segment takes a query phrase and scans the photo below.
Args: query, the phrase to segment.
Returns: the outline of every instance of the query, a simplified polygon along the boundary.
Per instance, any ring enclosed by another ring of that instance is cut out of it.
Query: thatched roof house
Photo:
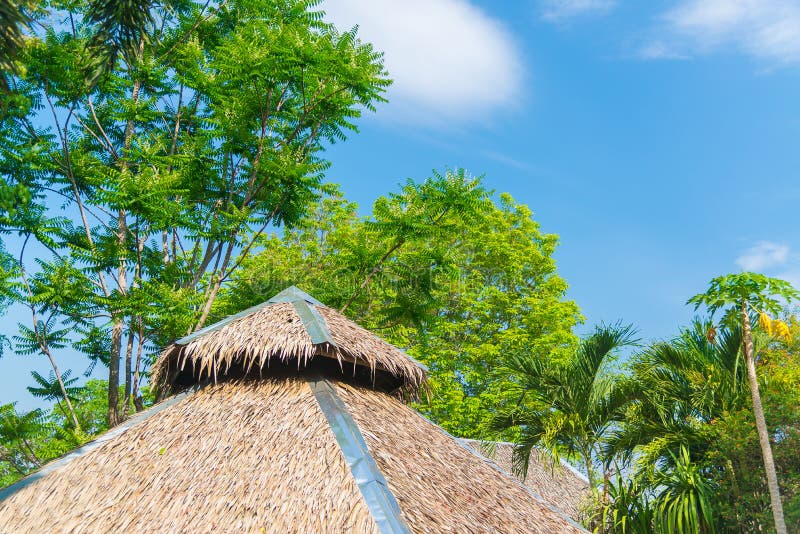
[[[407,355],[293,287],[259,305],[168,346],[154,366],[153,379],[168,396],[155,406],[0,493],[0,532],[401,532],[578,532],[581,528],[536,493],[402,403],[396,393],[413,394],[424,385],[426,369]]]

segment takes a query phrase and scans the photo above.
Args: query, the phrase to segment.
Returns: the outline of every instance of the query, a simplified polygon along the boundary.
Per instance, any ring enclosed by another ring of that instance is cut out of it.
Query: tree
[[[78,381],[78,377],[70,378],[72,370],[68,369],[61,375],[60,383],[55,377],[51,370],[49,379],[44,377],[35,371],[30,372],[37,386],[27,386],[27,390],[35,397],[48,401],[52,400],[56,401],[56,406],[63,412],[65,417],[69,417],[63,406],[61,404],[61,400],[69,399],[71,404],[76,404],[77,397],[83,388],[72,385]],[[62,383],[64,387],[63,392],[61,387]],[[66,398],[62,395],[66,392]]]
[[[729,412],[743,407],[746,400],[747,382],[741,355],[741,330],[735,325],[714,327],[711,322],[695,319],[690,327],[685,329],[673,340],[655,342],[633,357],[627,367],[629,373],[624,381],[627,394],[624,423],[616,427],[608,436],[603,446],[603,453],[608,463],[620,459],[625,463],[632,462],[635,476],[646,479],[652,476],[649,472],[659,465],[671,465],[673,460],[681,455],[682,448],[687,448],[696,458],[707,446],[711,423]]]
[[[34,442],[40,438],[44,428],[44,413],[39,409],[21,414],[17,413],[13,404],[0,405],[0,459],[6,467],[10,467],[16,474],[15,478],[25,475],[29,471],[42,465],[43,461],[36,452]],[[9,477],[9,473],[2,470],[0,474],[4,480]]]
[[[318,194],[327,162],[321,155],[327,144],[345,139],[364,110],[373,110],[389,82],[380,53],[358,39],[355,30],[342,33],[323,21],[314,0],[235,0],[220,2],[115,2],[96,0],[58,4],[59,24],[43,9],[36,12],[16,59],[23,68],[8,75],[10,109],[0,117],[0,179],[29,193],[29,202],[12,202],[16,213],[0,213],[0,232],[33,244],[36,263],[20,254],[16,268],[31,284],[18,297],[32,309],[32,323],[20,333],[24,343],[62,332],[56,344],[70,343],[93,363],[108,363],[108,421],[113,426],[139,401],[141,380],[150,356],[168,341],[204,326],[217,296],[267,228],[297,223]],[[52,358],[55,377],[59,378],[51,346],[36,346]],[[121,403],[118,385],[124,383]]]
[[[704,460],[714,467],[709,473],[719,488],[714,503],[717,524],[721,530],[756,533],[768,530],[773,522],[769,491],[761,458],[758,432],[754,420],[752,407],[748,404],[724,414],[712,424]],[[788,338],[771,335],[766,330],[754,329],[754,340],[759,356],[756,367],[765,413],[770,414],[767,421],[769,434],[776,437],[772,450],[780,484],[787,525],[800,525],[800,464],[796,461],[800,454],[800,361],[797,356],[800,345],[800,325],[793,319],[788,322],[792,336]]]
[[[455,435],[480,438],[488,432],[488,421],[501,402],[511,396],[508,381],[497,373],[506,354],[529,349],[558,359],[567,356],[576,342],[571,330],[580,317],[576,304],[565,299],[566,283],[558,276],[552,255],[558,237],[541,232],[529,209],[504,193],[496,200],[480,181],[460,168],[437,173],[422,182],[407,181],[399,191],[376,200],[370,217],[358,217],[355,204],[345,201],[335,187],[328,188],[328,195],[315,205],[305,221],[280,235],[267,235],[258,242],[262,251],[246,260],[215,308],[214,317],[221,317],[261,302],[293,283],[397,345],[429,367],[430,393],[417,408]]]
[[[6,72],[15,72],[14,58],[23,44],[22,31],[28,20],[19,2],[8,0],[0,0],[0,91],[4,91],[8,90]]]
[[[519,434],[514,452],[514,465],[519,472],[526,473],[531,452],[534,447],[542,447],[556,457],[563,455],[581,460],[584,464],[592,491],[596,490],[598,482],[595,475],[594,462],[599,454],[599,446],[621,413],[620,408],[626,400],[624,389],[616,387],[616,378],[609,368],[616,350],[636,343],[632,326],[601,325],[589,336],[582,340],[571,358],[565,361],[552,361],[545,355],[528,351],[508,354],[505,369],[520,394],[513,405],[505,407],[493,420],[493,427],[500,432],[518,428]]]
[[[58,404],[50,411],[39,409],[21,413],[17,412],[13,404],[0,406],[0,487],[10,484],[53,459],[61,456],[107,429],[107,382],[100,380],[89,380],[80,388],[70,387],[72,380],[66,373],[64,379],[76,408],[76,414],[83,430],[76,432],[72,419]],[[35,380],[42,386],[31,388],[37,394],[59,399],[60,389],[53,380],[38,376]],[[144,405],[152,405],[152,397],[146,387]]]
[[[756,371],[754,350],[750,316],[750,310],[765,313],[777,314],[783,306],[777,299],[781,298],[788,302],[800,298],[800,294],[788,282],[755,273],[746,272],[738,274],[732,274],[714,278],[705,293],[696,295],[688,301],[696,307],[705,306],[712,315],[724,308],[729,318],[737,317],[743,333],[743,348],[754,413],[764,467],[766,472],[775,527],[779,534],[787,533],[777,475],[775,468],[769,434],[763,410]]]

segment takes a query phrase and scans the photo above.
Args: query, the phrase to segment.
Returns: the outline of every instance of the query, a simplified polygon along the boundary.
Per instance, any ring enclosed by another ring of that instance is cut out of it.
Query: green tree
[[[60,402],[67,399],[63,396],[64,392],[72,405],[76,404],[77,396],[83,388],[72,385],[78,381],[78,377],[70,378],[72,371],[68,368],[61,376],[61,381],[57,380],[51,370],[49,379],[44,377],[36,371],[32,371],[31,374],[37,386],[30,386],[26,389],[35,397],[40,398],[46,401],[56,401],[56,407],[68,418],[68,414]],[[61,387],[63,383],[64,388],[63,393]]]
[[[15,57],[19,50],[23,45],[23,39],[22,32],[28,21],[28,19],[23,10],[19,2],[12,0],[0,0],[0,91],[8,90],[8,85],[6,77],[6,73],[16,71],[14,63]]]
[[[514,451],[514,465],[519,472],[526,473],[531,452],[534,447],[542,447],[556,457],[563,455],[583,461],[592,491],[596,490],[598,484],[594,463],[599,456],[601,441],[612,429],[621,414],[620,408],[627,399],[623,388],[617,387],[618,378],[610,368],[617,350],[636,343],[632,326],[601,325],[589,336],[581,341],[571,358],[564,361],[551,361],[544,355],[528,351],[509,354],[504,367],[519,394],[514,404],[503,409],[493,421],[493,427],[500,432],[518,428],[517,446]]]
[[[721,530],[756,533],[766,531],[773,522],[769,501],[769,492],[761,458],[758,433],[754,421],[752,407],[747,403],[736,410],[732,410],[713,422],[704,459],[715,468],[710,473],[719,488],[714,506],[718,524]],[[763,345],[757,363],[760,390],[762,394],[765,412],[769,414],[769,435],[779,436],[772,447],[788,525],[800,525],[800,466],[797,461],[800,451],[800,362],[797,356],[800,345],[800,325],[790,320],[792,337],[788,339],[777,339],[762,331],[756,331],[756,346]]]
[[[628,480],[610,480],[608,500],[596,503],[597,515],[604,517],[603,526],[612,532],[649,532],[655,529],[655,513],[663,513],[665,481],[671,481],[675,490],[670,493],[674,509],[684,510],[698,518],[709,516],[699,506],[699,482],[705,482],[714,530],[729,532],[764,532],[773,522],[745,366],[741,330],[737,321],[716,325],[712,322],[697,319],[673,340],[654,343],[634,356],[626,368],[625,385],[629,398],[623,419],[602,444],[606,462],[621,466]],[[800,430],[797,418],[800,408],[800,366],[795,355],[799,346],[792,335],[787,336],[776,320],[774,329],[762,319],[753,331],[755,353],[760,354],[756,367],[765,409],[770,415],[768,433],[778,437],[773,448],[789,524],[797,523],[800,510],[800,472],[795,465],[800,449]],[[799,327],[792,319],[788,333],[797,333]]]
[[[747,382],[741,355],[741,331],[736,325],[715,327],[711,322],[695,319],[691,327],[684,329],[676,339],[656,342],[634,356],[627,366],[630,372],[625,381],[627,396],[624,423],[616,427],[605,440],[602,451],[608,463],[620,459],[625,463],[631,462],[637,476],[649,477],[646,472],[659,465],[671,464],[673,459],[680,456],[683,446],[697,457],[707,446],[711,423],[730,411],[740,409],[747,400]]]
[[[39,409],[21,414],[17,413],[13,404],[0,405],[0,460],[2,464],[0,471],[0,481],[10,482],[17,478],[42,465],[43,461],[36,452],[34,443],[39,440],[44,431],[44,413]]]
[[[696,463],[692,462],[688,449],[682,446],[679,455],[672,457],[672,469],[656,471],[653,483],[654,488],[660,488],[660,492],[654,501],[654,524],[656,531],[666,534],[676,532],[697,534],[701,532],[713,532],[711,504],[714,487]]]
[[[71,417],[57,405],[50,411],[39,409],[21,413],[17,412],[13,404],[0,406],[0,487],[10,484],[53,459],[61,456],[107,429],[107,381],[91,379],[79,388],[70,387],[71,380],[66,373],[64,379],[74,403],[82,431],[76,432]],[[41,386],[33,388],[35,394],[60,399],[60,389],[54,381],[39,376],[36,380]],[[146,386],[143,390],[145,407],[151,405],[153,400]]]
[[[10,109],[0,117],[0,178],[13,188],[21,187],[30,194],[27,202],[13,202],[15,213],[0,214],[0,232],[29,241],[37,262],[20,254],[15,268],[29,286],[17,296],[32,309],[32,323],[19,334],[23,344],[49,339],[49,345],[35,347],[51,357],[56,377],[54,348],[68,342],[94,362],[108,363],[108,420],[115,425],[132,405],[139,407],[141,380],[151,354],[168,341],[204,326],[219,292],[268,227],[296,224],[319,192],[327,162],[322,156],[325,145],[345,139],[363,110],[372,110],[389,83],[380,54],[358,39],[354,30],[343,33],[323,21],[314,0],[235,0],[223,2],[115,2],[98,0],[62,3],[32,11],[33,20],[17,55],[18,70],[7,74]],[[118,384],[124,383],[121,403]]]
[[[721,309],[725,309],[729,317],[737,317],[742,328],[743,342],[743,350],[756,425],[770,494],[770,498],[776,530],[780,534],[787,533],[777,475],[775,467],[767,424],[765,419],[756,370],[753,340],[750,317],[750,310],[765,313],[778,314],[782,307],[781,298],[788,302],[800,298],[800,294],[788,282],[755,273],[746,272],[713,278],[706,293],[696,295],[688,301],[697,307],[705,306],[712,315]]]
[[[459,168],[435,174],[421,183],[408,181],[399,192],[377,199],[370,217],[358,217],[355,205],[346,201],[333,186],[302,223],[280,235],[266,235],[257,243],[263,250],[245,261],[213,313],[217,318],[261,302],[292,283],[296,284],[330,306],[344,310],[347,315],[408,352],[430,367],[430,394],[417,408],[456,435],[480,438],[487,432],[492,412],[511,395],[507,379],[497,375],[506,354],[529,349],[553,358],[567,357],[576,341],[571,329],[580,317],[576,304],[565,299],[566,283],[558,276],[552,256],[558,237],[541,232],[529,209],[503,193],[496,201],[477,179]]]

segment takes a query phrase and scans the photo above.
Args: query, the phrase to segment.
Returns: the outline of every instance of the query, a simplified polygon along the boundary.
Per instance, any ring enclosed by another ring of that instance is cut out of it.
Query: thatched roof
[[[537,493],[546,502],[556,507],[569,516],[576,519],[583,515],[591,495],[588,479],[569,464],[563,461],[554,464],[548,454],[544,451],[533,449],[530,454],[528,469],[524,478],[520,477],[521,481]],[[462,439],[461,441],[472,447],[492,461],[509,474],[513,473],[513,466],[512,459],[514,444],[506,442],[489,442],[474,440]]]
[[[194,359],[200,368],[217,365],[217,383],[196,386],[159,404],[92,443],[0,493],[0,532],[106,532],[110,531],[199,532],[511,532],[563,533],[580,531],[580,527],[530,489],[405,405],[398,397],[352,373],[342,373],[334,355],[314,354],[337,364],[333,366],[304,365],[305,353],[292,353],[300,345],[282,346],[272,343],[269,353],[293,365],[260,366],[260,357],[230,351],[236,340],[258,337],[242,322],[245,332],[240,338],[234,330],[224,334],[230,343],[204,345],[212,354],[166,352],[162,359]],[[373,370],[405,369],[415,362],[387,364],[394,356],[374,353],[371,348],[389,346],[371,340],[360,346],[356,337],[365,331],[351,327],[315,304],[337,346],[344,340],[348,351],[364,351],[356,362],[375,362]],[[239,357],[246,371],[248,361],[255,361],[264,376],[253,372],[234,379],[224,373]],[[240,317],[183,345],[194,343],[241,321]],[[288,321],[289,314],[272,310],[273,316]],[[261,322],[261,327],[277,333],[281,328]]]
[[[215,382],[220,377],[229,374],[236,376],[254,371],[263,372],[273,365],[294,365],[299,368],[308,367],[316,357],[335,361],[342,373],[369,375],[373,384],[387,390],[402,388],[414,395],[424,383],[426,368],[403,352],[292,285],[267,301],[207,327],[168,346],[153,366],[151,381],[164,393],[210,376]]]

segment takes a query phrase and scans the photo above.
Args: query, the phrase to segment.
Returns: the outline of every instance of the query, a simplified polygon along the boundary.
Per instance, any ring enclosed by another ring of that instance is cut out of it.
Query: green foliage
[[[28,23],[28,19],[20,2],[13,0],[0,0],[0,91],[8,90],[8,85],[6,73],[16,71],[14,60],[19,50],[23,45],[23,30]]]
[[[37,371],[32,371],[31,374],[38,386],[27,387],[28,391],[35,397],[48,401],[62,399],[62,391],[58,382],[51,370],[49,379],[42,376]],[[67,369],[60,377],[65,387],[67,395],[74,403],[77,399],[76,395],[83,389],[72,385],[78,381],[78,377],[70,378],[71,370]]]
[[[605,492],[603,498],[596,497],[596,506],[600,519],[592,532],[612,532],[620,534],[648,534],[653,532],[654,511],[652,503],[647,493],[648,488],[639,484],[637,480],[624,478],[617,473],[614,478],[609,478],[605,484]]]
[[[698,452],[703,450],[709,439],[709,424],[728,411],[741,408],[747,401],[748,394],[745,370],[740,352],[741,332],[737,327],[715,329],[710,322],[697,319],[673,341],[656,342],[634,357],[628,365],[630,372],[624,387],[628,393],[628,401],[625,407],[625,422],[610,434],[604,445],[604,453],[608,462],[620,454],[625,461],[630,460],[637,471],[645,471],[661,464],[670,464],[684,446]]]
[[[10,484],[51,460],[63,455],[108,429],[106,417],[108,411],[107,398],[108,382],[101,380],[92,379],[80,387],[67,387],[76,409],[76,414],[82,430],[78,433],[73,429],[72,421],[58,401],[61,395],[54,382],[37,374],[33,377],[39,386],[28,389],[37,390],[37,395],[50,398],[57,401],[52,410],[37,409],[23,413],[17,412],[13,404],[0,406],[0,487]],[[148,387],[143,389],[143,407],[149,407],[154,403]],[[65,373],[65,383],[72,384],[76,379]]]
[[[772,451],[771,438],[763,409],[755,364],[757,356],[754,346],[751,325],[750,311],[755,310],[764,316],[764,323],[772,325],[769,313],[776,314],[781,310],[781,299],[788,304],[800,297],[800,293],[788,282],[758,274],[748,272],[723,276],[713,279],[707,292],[694,297],[688,301],[695,304],[695,308],[704,304],[712,315],[720,309],[729,306],[725,317],[729,323],[741,325],[743,333],[743,342],[742,346],[752,400],[752,406],[759,438],[770,495],[770,500],[776,531],[782,534],[787,532],[784,515],[779,482]],[[785,323],[779,322],[783,335],[788,337],[788,328]]]
[[[770,501],[743,357],[741,328],[735,323],[714,326],[712,322],[697,319],[674,340],[654,343],[635,356],[628,365],[625,386],[630,396],[623,419],[604,442],[603,449],[606,462],[620,463],[630,478],[625,481],[618,479],[608,485],[610,500],[596,504],[597,514],[604,517],[603,528],[611,532],[689,531],[754,532],[770,531],[773,523]],[[788,321],[793,336],[776,337],[756,327],[754,334],[755,348],[760,355],[756,368],[765,411],[768,415],[768,433],[775,438],[772,444],[788,525],[800,524],[800,471],[796,460],[800,451],[800,360],[797,356],[800,345],[800,326],[791,317]],[[632,511],[625,522],[638,524],[640,516],[648,519],[650,527],[628,529],[620,520],[627,510]],[[681,516],[684,523],[682,531],[675,525]],[[649,503],[649,509],[643,506],[643,499]]]
[[[3,24],[4,35],[16,38],[18,69],[4,73],[10,89],[2,98],[9,105],[0,118],[0,235],[17,235],[38,252],[35,263],[25,256],[26,246],[3,273],[2,290],[14,285],[13,299],[27,306],[31,313],[16,339],[19,351],[47,356],[54,365],[60,350],[69,345],[85,354],[89,367],[109,364],[109,419],[116,423],[116,394],[122,360],[125,397],[134,398],[151,358],[166,343],[204,325],[219,291],[251,251],[258,237],[269,227],[298,224],[320,193],[325,168],[324,148],[356,130],[356,120],[379,101],[389,83],[381,55],[352,32],[342,33],[322,19],[315,2],[306,0],[237,0],[213,3],[185,1],[169,3],[92,0],[39,5],[31,12],[36,20],[19,40],[19,22]]]
[[[549,360],[546,355],[523,351],[507,355],[503,371],[513,388],[519,392],[517,398],[503,408],[493,420],[493,427],[497,430],[519,429],[514,455],[515,469],[526,474],[531,451],[535,447],[542,447],[556,457],[563,455],[581,460],[585,466],[593,491],[595,484],[593,460],[603,439],[622,414],[621,408],[627,400],[624,389],[617,386],[618,378],[609,370],[616,351],[624,346],[636,344],[632,326],[613,325],[609,326],[601,325],[589,336],[581,341],[573,355],[565,361]]]
[[[721,530],[741,532],[762,532],[771,528],[772,522],[769,497],[752,409],[747,406],[726,413],[713,423],[707,451],[703,454],[707,462],[716,468],[710,472],[719,488],[714,505],[716,521]],[[787,525],[800,525],[800,464],[796,461],[800,454],[800,363],[796,341],[789,344],[776,343],[764,352],[758,366],[765,411],[769,416],[770,433],[779,437],[772,445],[783,498]],[[794,323],[794,333],[800,333],[800,328]]]
[[[657,532],[670,533],[676,532],[696,534],[713,531],[711,507],[711,501],[714,488],[712,484],[701,471],[697,464],[692,462],[687,448],[682,446],[679,455],[671,457],[673,466],[670,470],[658,470],[653,479],[653,487],[662,488],[654,503],[655,510],[654,523]]]
[[[41,465],[42,460],[36,453],[32,443],[42,438],[44,426],[44,417],[41,409],[22,414],[17,413],[13,404],[0,405],[0,483],[7,484],[31,470]]]
[[[749,272],[744,272],[717,277],[712,280],[706,293],[696,295],[689,299],[688,304],[694,304],[696,310],[699,306],[705,306],[712,315],[724,308],[730,306],[739,308],[744,301],[749,307],[761,312],[776,314],[780,312],[785,304],[800,299],[800,293],[789,282],[775,278],[771,278],[761,274]]]
[[[408,181],[399,192],[377,199],[371,217],[358,218],[355,205],[344,200],[333,186],[304,222],[280,236],[272,235],[260,239],[261,253],[246,260],[214,312],[216,316],[224,316],[263,301],[289,285],[297,285],[332,307],[343,309],[346,314],[430,366],[431,396],[417,408],[458,436],[482,437],[493,410],[512,395],[508,380],[497,373],[506,355],[525,350],[557,359],[569,354],[575,342],[571,329],[580,317],[575,303],[564,300],[566,285],[556,272],[552,254],[558,238],[541,233],[528,208],[514,202],[510,195],[501,195],[496,203],[478,180],[459,169],[436,174],[421,183]]]

